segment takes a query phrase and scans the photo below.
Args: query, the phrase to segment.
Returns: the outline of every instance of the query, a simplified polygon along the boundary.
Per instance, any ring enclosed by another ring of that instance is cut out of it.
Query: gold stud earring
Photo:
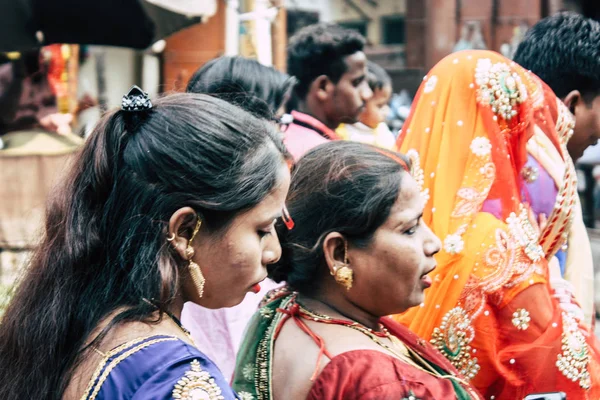
[[[200,299],[203,295],[205,282],[205,279],[200,268],[198,264],[193,261],[192,258],[194,256],[195,252],[192,246],[192,243],[201,226],[201,221],[199,216],[195,228],[186,248],[185,253],[189,261],[189,270],[190,276],[197,290]]]
[[[336,282],[346,288],[346,290],[351,290],[353,283],[353,271],[348,266],[344,265],[339,268],[334,269],[335,273],[332,273]]]
[[[350,290],[353,285],[353,270],[347,266],[349,265],[348,254],[347,241],[345,241],[344,256],[344,263],[339,267],[335,267],[331,274],[334,278],[336,282],[346,288],[346,290]]]

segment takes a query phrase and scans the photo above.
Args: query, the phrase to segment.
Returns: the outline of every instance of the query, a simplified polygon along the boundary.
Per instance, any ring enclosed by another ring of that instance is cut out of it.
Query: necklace
[[[197,347],[191,334],[189,330],[184,327],[181,322],[176,316],[171,313],[167,311],[165,311],[166,315],[174,322],[187,337],[191,342],[194,347]]]
[[[365,335],[378,345],[386,350],[397,358],[423,372],[438,378],[454,380],[462,385],[472,394],[470,386],[466,381],[454,375],[445,375],[436,370],[434,367],[415,351],[408,347],[399,339],[390,333],[385,327],[380,324],[380,331],[374,330],[354,321],[339,319],[335,319],[329,316],[317,313],[308,309],[297,301],[300,316],[306,319],[321,323],[345,326],[358,331]],[[392,343],[393,347],[381,340],[381,338],[386,338]]]
[[[190,341],[194,347],[198,347],[195,343],[195,342],[189,330],[184,327],[181,322],[175,315],[168,311],[160,311],[160,308],[150,300],[144,298],[143,301],[148,304],[156,308],[160,312],[164,312],[179,328],[186,336]]]
[[[374,342],[387,350],[400,359],[414,366],[419,368],[410,357],[408,348],[397,338],[389,333],[389,332],[383,325],[379,324],[380,331],[369,328],[362,324],[351,320],[335,319],[329,316],[317,313],[298,303],[300,315],[309,320],[317,322],[335,325],[342,325],[360,332],[367,336]],[[381,340],[383,338],[387,338],[394,346],[394,348]]]

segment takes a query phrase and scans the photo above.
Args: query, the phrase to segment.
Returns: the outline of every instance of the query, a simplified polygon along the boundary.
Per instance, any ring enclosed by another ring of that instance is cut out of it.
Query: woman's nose
[[[282,252],[280,244],[277,236],[274,233],[269,239],[269,244],[264,248],[262,260],[264,266],[265,265],[272,264],[276,262],[280,259]]]
[[[427,232],[427,238],[424,244],[424,250],[426,255],[430,257],[438,253],[441,249],[441,241],[433,232],[428,226],[426,226]]]

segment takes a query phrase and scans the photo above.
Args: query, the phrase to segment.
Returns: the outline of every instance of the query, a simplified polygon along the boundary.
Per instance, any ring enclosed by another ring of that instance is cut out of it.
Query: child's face
[[[374,128],[380,123],[385,121],[390,109],[388,104],[391,98],[392,93],[392,89],[390,85],[385,85],[383,88],[374,90],[372,98],[366,102],[365,108],[360,117],[360,122],[372,128]]]

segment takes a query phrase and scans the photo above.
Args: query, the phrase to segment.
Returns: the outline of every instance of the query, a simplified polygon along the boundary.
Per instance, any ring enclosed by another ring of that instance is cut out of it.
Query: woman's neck
[[[324,293],[316,293],[309,295],[300,295],[298,301],[312,311],[317,313],[326,315],[333,318],[351,320],[359,323],[371,329],[376,330],[380,330],[380,317],[372,314],[347,300],[345,297],[328,295]]]
[[[172,303],[169,304],[168,309],[169,313],[174,316],[179,320],[181,319],[181,316],[184,304],[184,301],[181,295],[177,295],[172,302]]]

